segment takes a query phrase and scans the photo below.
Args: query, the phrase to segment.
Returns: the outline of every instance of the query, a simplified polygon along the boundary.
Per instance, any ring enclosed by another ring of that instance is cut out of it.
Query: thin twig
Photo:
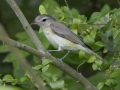
[[[70,10],[69,6],[67,2],[67,0],[64,0],[67,7],[68,7],[70,16],[71,16],[72,19],[73,17],[73,16]]]
[[[26,31],[36,46],[38,50],[44,50],[44,48],[41,43],[40,41],[36,35],[31,27],[23,14],[16,3],[15,2],[14,0],[6,0],[9,4],[19,19],[23,26]]]
[[[120,7],[120,1],[118,0],[117,1]]]
[[[27,63],[27,61],[21,53],[12,45],[11,41],[7,38],[5,37],[8,37],[7,33],[3,32],[5,31],[4,27],[0,24],[0,29],[1,39],[0,37],[1,41],[2,41],[7,45],[10,50],[14,55],[20,64],[24,69],[25,70],[27,71],[32,78],[32,79],[35,83],[36,84],[38,85],[34,85],[39,89],[43,90],[47,90],[48,89],[44,86],[43,85],[41,81],[42,81],[39,77],[35,77],[38,75],[34,72],[36,71],[33,71],[31,66],[29,66],[31,65]]]
[[[84,76],[81,75],[83,74],[80,74],[72,68],[66,64],[64,64],[64,67],[62,67],[60,61],[54,57],[49,54],[48,52],[44,52],[44,53],[33,48],[31,48],[31,47],[26,45],[13,40],[5,37],[1,37],[1,34],[0,36],[0,40],[2,40],[4,38],[8,39],[8,41],[12,43],[10,44],[20,49],[30,53],[40,58],[44,58],[42,57],[52,60],[51,64],[55,66],[56,67],[69,75],[75,80],[82,85],[85,89],[86,90],[98,90],[95,86],[88,81]]]

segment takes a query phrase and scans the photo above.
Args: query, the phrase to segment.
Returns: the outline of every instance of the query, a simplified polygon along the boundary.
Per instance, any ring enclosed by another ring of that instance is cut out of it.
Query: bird
[[[74,33],[67,27],[61,23],[57,21],[51,16],[47,14],[40,14],[42,15],[38,15],[35,19],[34,22],[31,23],[32,25],[35,24],[42,28],[42,30],[44,34],[46,37],[54,47],[59,48],[56,50],[48,50],[48,52],[56,52],[64,50],[67,50],[67,52],[63,57],[59,59],[61,62],[63,66],[63,60],[71,51],[80,50],[81,50],[88,53],[93,55],[98,58],[104,62],[104,59],[96,53],[89,48],[83,41],[82,38],[81,38]]]

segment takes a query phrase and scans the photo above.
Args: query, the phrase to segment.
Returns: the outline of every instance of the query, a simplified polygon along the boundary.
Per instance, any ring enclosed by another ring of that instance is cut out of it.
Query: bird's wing
[[[79,37],[74,33],[67,28],[67,27],[62,24],[58,22],[52,22],[54,23],[50,24],[50,26],[53,32],[60,36],[61,37],[66,39],[74,43],[82,45],[83,47],[87,47],[87,45],[85,45],[85,44],[80,37]]]

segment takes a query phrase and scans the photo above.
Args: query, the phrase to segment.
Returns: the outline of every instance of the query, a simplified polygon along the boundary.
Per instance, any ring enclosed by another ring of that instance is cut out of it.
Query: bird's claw
[[[62,58],[58,59],[60,60],[62,66],[64,66],[62,59],[63,60]]]

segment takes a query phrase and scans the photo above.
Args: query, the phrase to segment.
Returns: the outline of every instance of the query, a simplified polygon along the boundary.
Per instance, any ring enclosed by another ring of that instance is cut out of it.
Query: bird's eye
[[[41,20],[44,22],[47,20],[45,19]]]

